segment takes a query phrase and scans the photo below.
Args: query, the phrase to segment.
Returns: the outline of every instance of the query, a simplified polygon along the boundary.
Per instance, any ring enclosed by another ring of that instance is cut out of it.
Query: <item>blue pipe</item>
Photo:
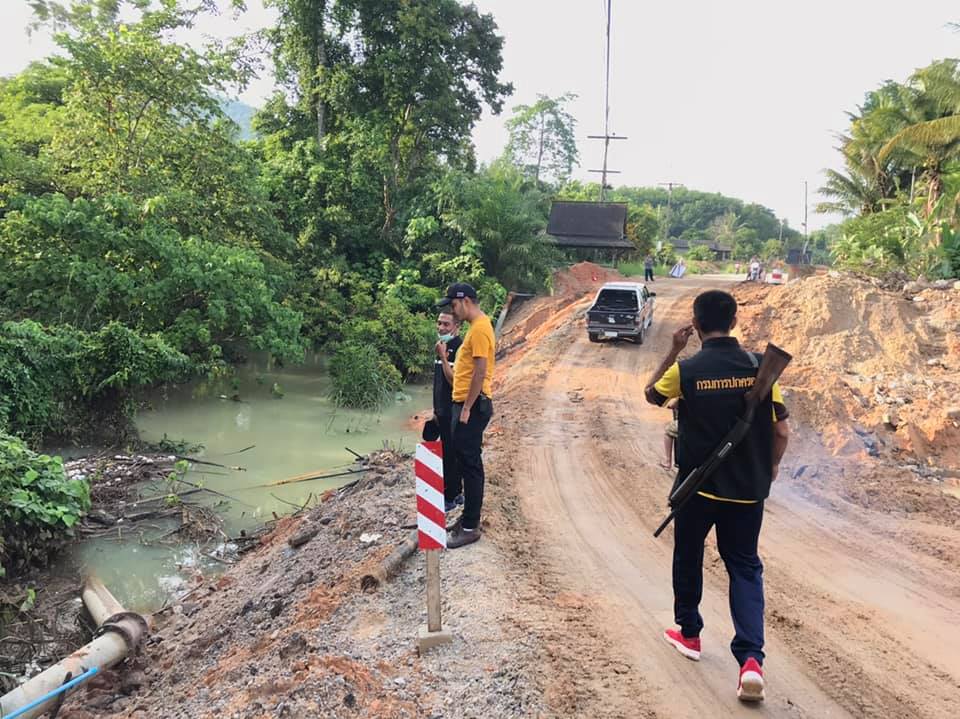
[[[67,691],[90,678],[100,670],[96,666],[77,677],[63,684],[59,687],[21,708],[8,715],[3,716],[2,719],[14,719],[39,706],[60,694]]]

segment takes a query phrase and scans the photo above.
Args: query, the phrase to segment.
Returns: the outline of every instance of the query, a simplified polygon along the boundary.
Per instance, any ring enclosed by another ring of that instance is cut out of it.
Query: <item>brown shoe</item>
[[[447,548],[452,549],[457,548],[471,544],[479,540],[482,533],[479,528],[471,530],[463,528],[462,524],[459,520],[455,525],[452,531],[449,531],[447,537]]]

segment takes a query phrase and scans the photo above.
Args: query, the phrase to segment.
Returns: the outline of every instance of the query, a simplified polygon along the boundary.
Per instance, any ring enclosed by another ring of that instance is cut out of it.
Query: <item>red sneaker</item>
[[[744,664],[741,668],[737,696],[742,701],[756,702],[764,700],[764,680],[762,666],[751,656]]]
[[[699,637],[691,638],[684,637],[679,630],[672,629],[666,629],[663,635],[665,640],[677,649],[681,654],[690,659],[699,662],[701,649],[701,642]]]

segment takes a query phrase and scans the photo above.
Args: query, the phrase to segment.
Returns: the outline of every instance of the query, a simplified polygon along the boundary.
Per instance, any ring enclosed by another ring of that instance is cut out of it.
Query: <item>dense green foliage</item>
[[[833,253],[839,265],[877,273],[904,270],[913,275],[956,277],[960,271],[956,258],[957,203],[960,198],[960,61],[946,58],[916,71],[905,83],[889,81],[867,94],[863,105],[853,112],[849,129],[840,138],[845,171],[828,170],[826,183],[820,192],[829,198],[819,209],[851,216],[838,229],[836,241],[832,243]]]
[[[31,563],[42,562],[52,550],[72,534],[72,529],[90,505],[89,485],[82,479],[67,479],[60,458],[37,454],[29,449],[21,439],[0,432],[0,577],[11,571],[15,571]]]
[[[46,328],[31,320],[0,323],[0,431],[17,434],[37,444],[50,437],[69,438],[82,433],[92,433],[101,438],[116,438],[127,430],[127,419],[133,409],[133,390],[159,382],[184,379],[191,368],[189,360],[158,336],[144,336],[116,322],[109,323],[92,332],[85,332],[65,325]],[[88,427],[90,416],[97,417],[97,427]]]

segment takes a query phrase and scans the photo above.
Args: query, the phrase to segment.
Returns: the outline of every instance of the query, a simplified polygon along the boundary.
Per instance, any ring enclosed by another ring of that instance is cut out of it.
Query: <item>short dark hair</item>
[[[731,294],[720,290],[709,290],[698,295],[694,301],[693,310],[694,316],[702,333],[721,332],[730,332],[737,312],[737,302]]]

